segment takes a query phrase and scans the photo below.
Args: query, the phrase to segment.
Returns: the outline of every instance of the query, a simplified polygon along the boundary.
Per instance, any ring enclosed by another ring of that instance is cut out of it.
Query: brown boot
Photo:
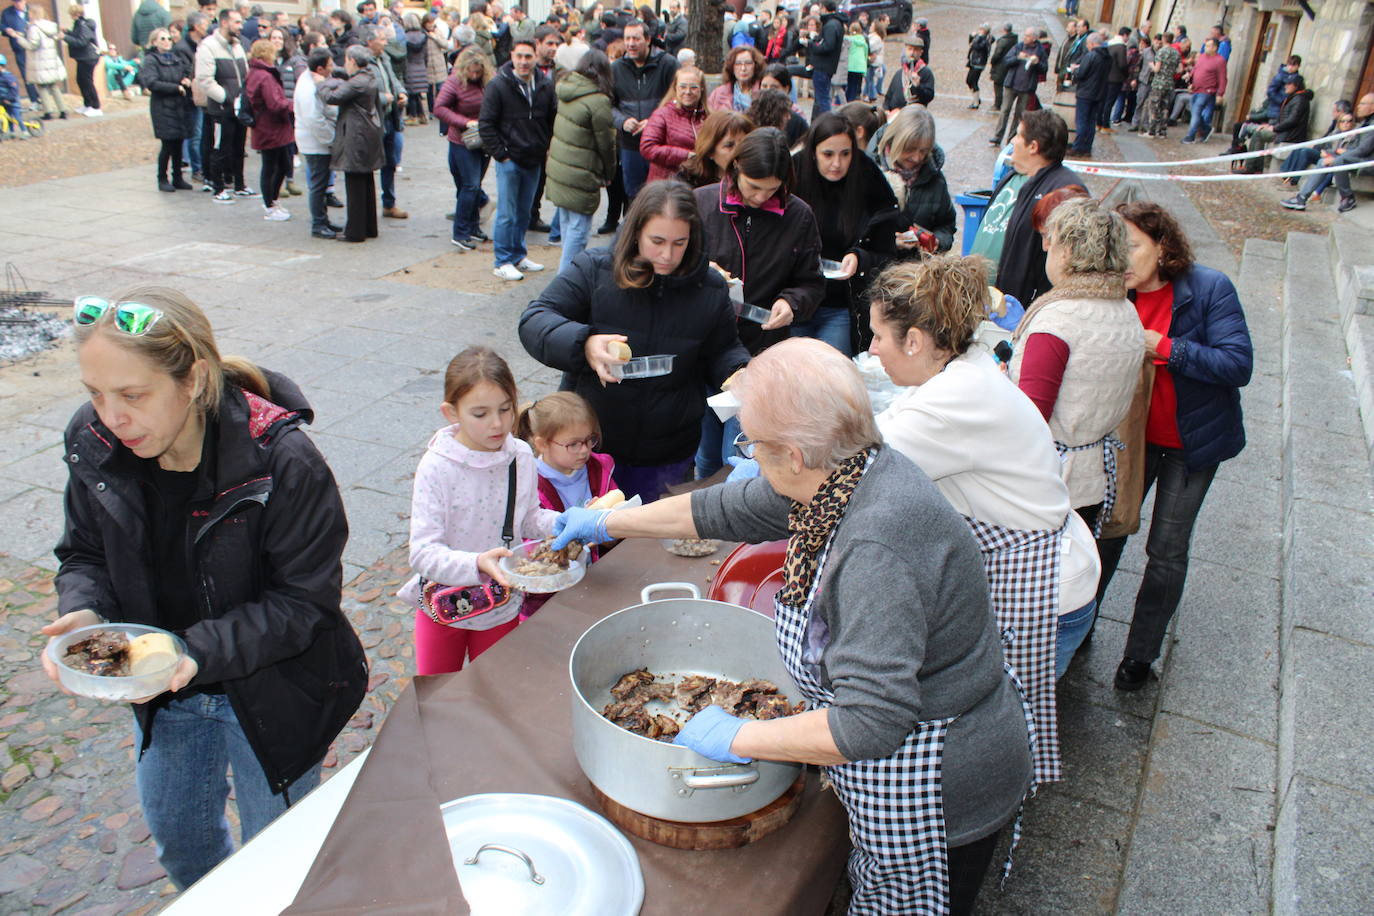
[[[384,208],[383,213],[384,217],[395,219],[407,219],[409,214],[405,211],[393,206],[391,207]]]

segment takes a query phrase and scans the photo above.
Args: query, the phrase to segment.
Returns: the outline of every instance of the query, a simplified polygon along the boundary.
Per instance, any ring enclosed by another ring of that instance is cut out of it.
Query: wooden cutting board
[[[743,847],[779,829],[791,820],[800,805],[808,771],[803,767],[796,780],[781,796],[768,805],[752,813],[728,820],[705,823],[677,822],[655,818],[629,809],[612,800],[592,784],[591,791],[608,819],[630,834],[661,845],[684,850],[719,850]]]

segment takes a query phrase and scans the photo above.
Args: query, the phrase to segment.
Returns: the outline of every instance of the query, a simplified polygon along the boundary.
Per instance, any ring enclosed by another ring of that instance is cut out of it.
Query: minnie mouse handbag
[[[512,596],[512,590],[493,581],[489,581],[467,586],[448,586],[421,578],[420,607],[431,620],[440,625],[451,626],[497,609],[508,604]],[[516,484],[516,461],[512,459],[509,469],[506,513],[502,533],[503,544],[508,548],[514,539],[513,525]]]

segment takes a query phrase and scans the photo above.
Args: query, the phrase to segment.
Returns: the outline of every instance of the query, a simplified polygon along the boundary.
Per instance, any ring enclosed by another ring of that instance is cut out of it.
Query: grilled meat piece
[[[752,717],[760,720],[765,720],[789,716],[793,714],[793,708],[786,698],[777,693],[773,694],[756,694],[754,699]]]
[[[743,701],[745,693],[742,685],[736,682],[722,679],[717,681],[710,692],[709,697],[703,705],[716,705],[729,712],[733,712]]]
[[[633,691],[650,683],[654,680],[653,675],[645,668],[641,668],[623,675],[611,689],[612,696],[617,700],[624,701]]]
[[[642,704],[621,702],[609,704],[603,709],[603,716],[615,724],[638,735],[647,735],[650,727],[650,720],[643,708]]]
[[[696,712],[710,704],[710,693],[715,685],[715,679],[698,675],[688,675],[679,681],[676,688],[676,696],[679,706],[689,712]]]
[[[64,654],[64,661],[69,667],[99,676],[129,676],[128,661],[129,641],[123,632],[103,631],[70,645]]]
[[[669,742],[677,735],[681,728],[680,723],[666,715],[659,714],[652,716],[646,736],[658,740]]]

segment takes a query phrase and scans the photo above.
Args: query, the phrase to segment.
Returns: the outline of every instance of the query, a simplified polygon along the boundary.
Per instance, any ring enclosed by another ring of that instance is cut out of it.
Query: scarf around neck
[[[784,568],[784,583],[776,598],[783,604],[789,606],[800,606],[804,603],[819,565],[820,552],[843,517],[857,484],[862,478],[871,457],[871,450],[864,449],[842,462],[821,485],[816,495],[809,504],[794,502],[788,518],[789,537]]]

